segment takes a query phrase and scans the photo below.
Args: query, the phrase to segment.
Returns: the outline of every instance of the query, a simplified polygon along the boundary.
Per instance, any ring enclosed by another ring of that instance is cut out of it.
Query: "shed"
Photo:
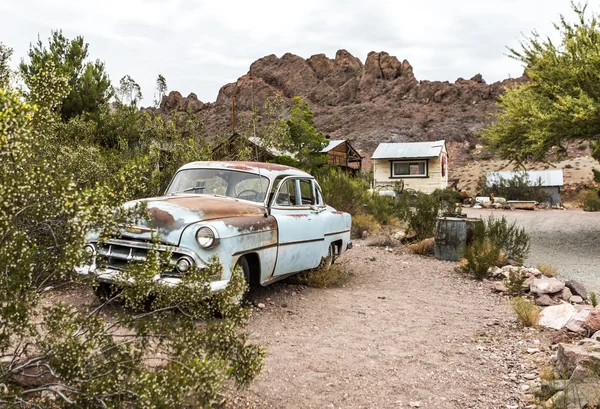
[[[552,170],[541,170],[519,171],[512,171],[490,172],[487,173],[487,185],[492,186],[499,183],[501,179],[508,180],[512,179],[516,176],[525,175],[529,184],[534,185],[540,184],[540,189],[548,193],[549,196],[548,201],[551,205],[557,205],[561,203],[560,191],[563,185],[563,169],[554,169]]]
[[[393,186],[395,182],[404,182],[404,188],[431,194],[435,189],[445,189],[448,185],[448,155],[445,140],[426,142],[380,143],[372,156],[375,189],[387,186]]]
[[[344,170],[351,173],[358,173],[362,168],[362,162],[363,156],[353,147],[349,141],[345,140],[330,140],[328,145],[320,151],[320,152],[328,155],[328,164],[339,166]]]

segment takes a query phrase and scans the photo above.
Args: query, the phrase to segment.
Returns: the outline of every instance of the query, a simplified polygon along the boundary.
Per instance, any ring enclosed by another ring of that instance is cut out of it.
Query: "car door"
[[[274,276],[283,275],[317,267],[320,263],[325,243],[323,217],[319,208],[315,207],[316,195],[314,180],[306,178],[289,177],[281,181],[271,204],[271,215],[277,220],[279,238],[277,259]]]

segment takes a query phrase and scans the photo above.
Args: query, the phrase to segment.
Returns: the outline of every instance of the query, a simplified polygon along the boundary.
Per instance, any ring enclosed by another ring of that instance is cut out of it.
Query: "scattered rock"
[[[591,331],[591,332],[595,332],[600,331],[600,306],[596,306],[596,307],[592,309],[589,315],[586,320],[585,325],[585,327]]]
[[[263,309],[267,307],[266,306],[264,303],[258,303],[257,306],[259,309]]]
[[[406,232],[404,231],[399,231],[395,233],[394,233],[392,237],[396,240],[401,240],[405,238],[406,236]]]
[[[576,304],[580,304],[584,301],[582,297],[574,295],[575,296],[570,297],[569,301],[572,303]]]
[[[587,331],[585,327],[585,323],[591,311],[589,307],[576,313],[567,323],[565,327],[570,331],[580,334],[584,335]]]
[[[561,291],[565,287],[564,283],[554,278],[540,278],[533,281],[530,286],[530,292],[538,294],[553,294]]]
[[[527,380],[533,380],[537,378],[537,375],[536,375],[532,373],[527,373],[523,375],[523,378]]]
[[[409,402],[409,406],[412,407],[417,408],[421,406],[421,405],[420,401],[412,401],[414,402]]]
[[[584,286],[580,283],[574,280],[570,280],[565,282],[566,287],[568,287],[574,295],[576,295],[580,296],[585,300],[587,300],[587,291]]]
[[[571,377],[576,367],[580,365],[589,369],[600,365],[600,342],[596,341],[591,340],[581,345],[569,344],[560,343],[558,349],[557,354],[556,371],[562,376],[566,378]]]
[[[542,294],[537,298],[535,299],[535,303],[540,306],[551,306],[556,304],[556,302],[547,294]]]
[[[573,295],[571,291],[568,287],[564,287],[562,291],[560,297],[565,301],[570,301],[570,299]]]
[[[491,287],[493,291],[503,293],[508,293],[508,290],[506,286],[501,282],[494,282]]]
[[[540,314],[539,324],[542,326],[555,329],[560,329],[564,327],[567,323],[577,312],[574,306],[570,304],[564,303],[562,304],[548,307],[542,310]]]

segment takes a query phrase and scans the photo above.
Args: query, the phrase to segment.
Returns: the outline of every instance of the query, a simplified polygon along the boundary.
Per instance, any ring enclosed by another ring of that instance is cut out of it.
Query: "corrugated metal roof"
[[[557,169],[555,170],[536,170],[526,171],[528,181],[532,184],[537,184],[540,179],[541,181],[541,185],[545,187],[554,186],[563,186],[563,169]],[[497,182],[499,178],[506,179],[512,179],[515,175],[522,174],[522,171],[504,171],[500,172],[487,172],[487,182],[489,186]]]
[[[438,157],[442,151],[445,145],[445,140],[438,140],[440,141],[426,142],[387,143],[381,143],[372,155],[372,159],[389,159],[412,158],[421,158]]]
[[[328,146],[321,150],[322,153],[326,153],[330,151],[332,149],[336,147],[345,142],[347,142],[344,140],[330,140]]]

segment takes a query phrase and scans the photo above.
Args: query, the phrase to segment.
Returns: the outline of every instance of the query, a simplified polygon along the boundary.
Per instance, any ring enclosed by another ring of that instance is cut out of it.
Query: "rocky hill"
[[[487,84],[479,74],[467,80],[459,77],[454,83],[419,80],[414,76],[412,67],[408,61],[401,61],[385,52],[370,52],[364,62],[344,50],[339,50],[333,60],[320,53],[307,59],[288,53],[279,58],[274,55],[263,57],[252,64],[248,73],[235,82],[221,87],[215,103],[202,103],[194,94],[184,97],[176,91],[163,98],[160,108],[163,112],[190,109],[204,121],[208,135],[228,133],[230,128],[232,92],[235,94],[236,111],[238,115],[248,115],[253,107],[261,107],[266,99],[280,94],[288,101],[297,94],[309,102],[319,129],[333,139],[349,139],[365,154],[370,154],[380,142],[415,141],[443,139],[458,142],[476,142],[476,130],[491,119],[498,96],[507,87],[527,80],[523,77]]]

